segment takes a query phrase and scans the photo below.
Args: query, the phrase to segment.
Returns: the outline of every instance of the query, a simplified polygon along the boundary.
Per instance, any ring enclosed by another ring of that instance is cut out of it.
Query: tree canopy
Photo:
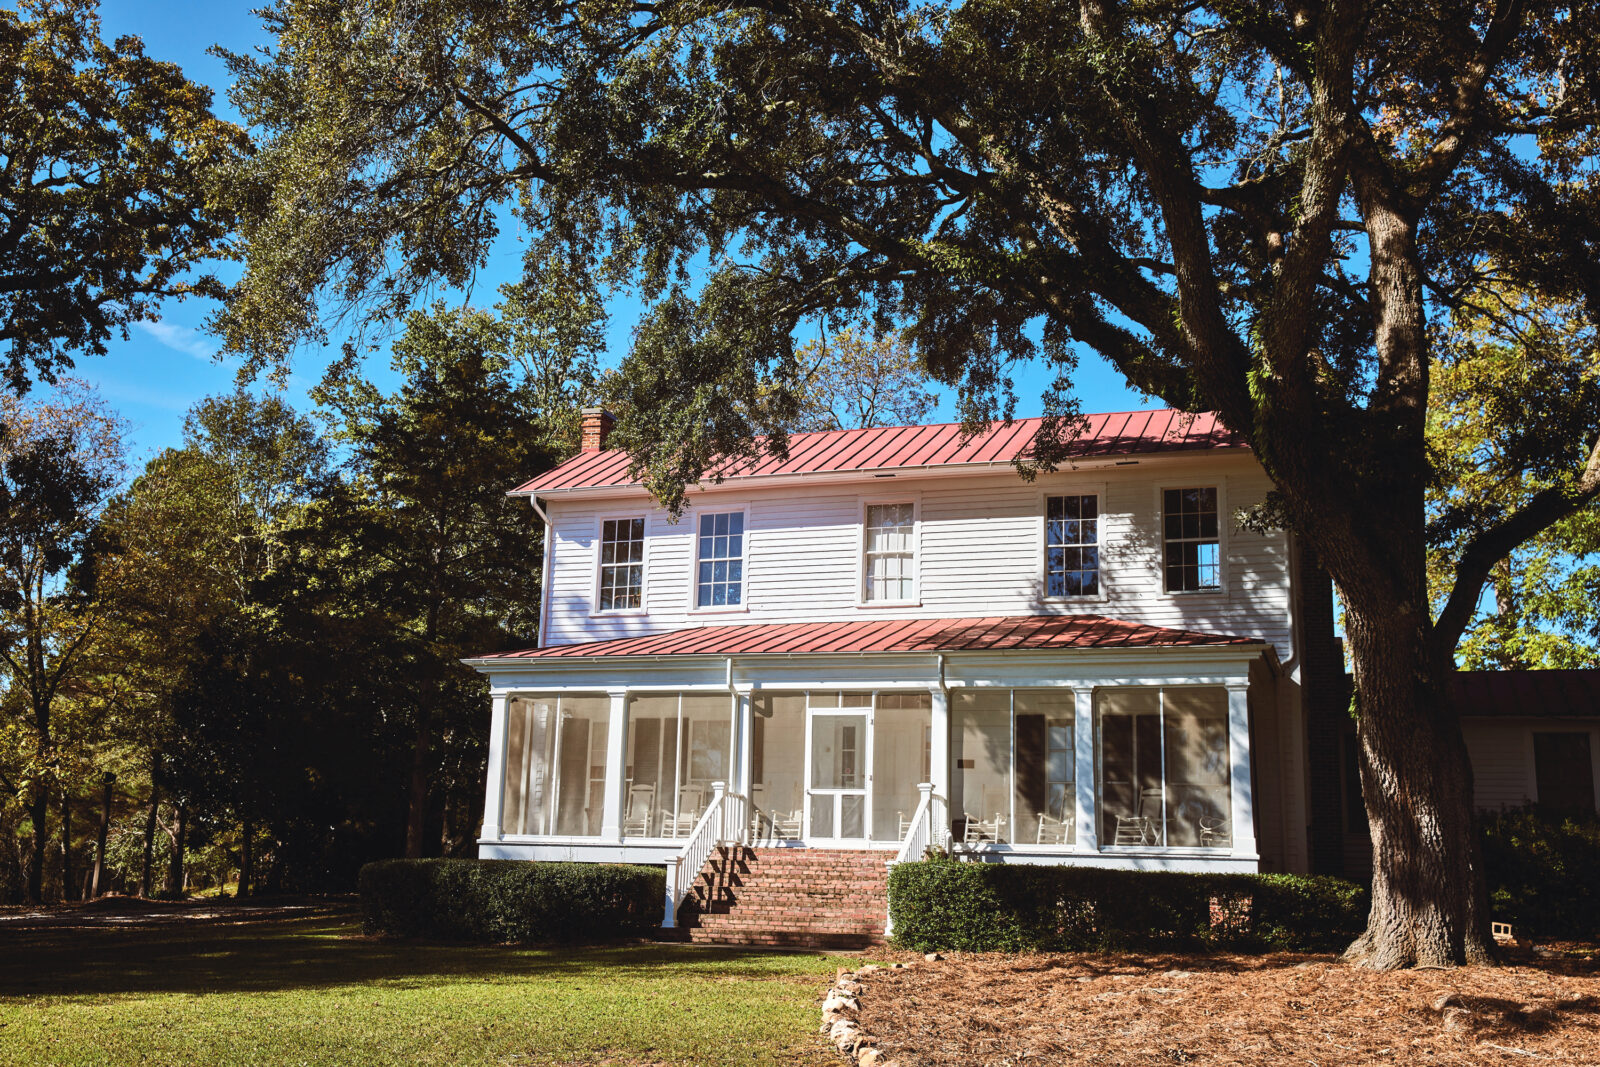
[[[0,174],[0,347],[5,353],[1,370],[10,388],[21,391],[34,373],[51,382],[77,351],[103,355],[112,336],[138,321],[154,319],[163,297],[220,296],[224,287],[212,273],[196,273],[209,258],[223,253],[236,216],[225,183],[229,170],[244,157],[248,142],[243,130],[214,116],[209,90],[188,80],[176,65],[148,58],[136,36],[103,42],[94,0],[22,0],[17,10],[0,10]]]

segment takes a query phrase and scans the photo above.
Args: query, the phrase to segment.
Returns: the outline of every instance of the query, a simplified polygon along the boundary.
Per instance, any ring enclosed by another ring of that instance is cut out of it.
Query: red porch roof
[[[746,624],[711,626],[633,637],[545,647],[483,656],[482,660],[511,660],[635,656],[896,653],[1219,646],[1261,644],[1258,639],[1148,626],[1091,614],[976,618],[870,620],[818,623]]]
[[[1010,462],[1025,453],[1042,420],[1030,417],[995,427],[963,443],[959,423],[790,434],[788,459],[768,457],[736,463],[721,472],[724,478],[852,472]],[[1072,458],[1089,458],[1169,452],[1248,448],[1240,435],[1223,426],[1213,412],[1191,414],[1169,409],[1087,415],[1088,425],[1070,448]],[[513,491],[530,494],[638,484],[629,474],[629,455],[620,449],[581,453]]]

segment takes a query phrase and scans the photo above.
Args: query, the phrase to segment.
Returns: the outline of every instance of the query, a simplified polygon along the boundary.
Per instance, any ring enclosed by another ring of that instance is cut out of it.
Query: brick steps
[[[790,947],[858,948],[881,943],[887,914],[886,853],[812,849],[731,847],[716,850],[699,873],[680,912],[679,923],[696,943]]]

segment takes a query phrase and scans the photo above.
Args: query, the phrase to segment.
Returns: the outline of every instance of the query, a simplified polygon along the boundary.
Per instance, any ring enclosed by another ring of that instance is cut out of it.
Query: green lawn
[[[533,949],[382,942],[360,938],[356,920],[344,913],[304,918],[114,930],[0,929],[0,1064],[320,1065],[415,1064],[837,1064],[815,1035],[818,997],[839,960],[815,954],[771,954],[662,944],[582,949]]]

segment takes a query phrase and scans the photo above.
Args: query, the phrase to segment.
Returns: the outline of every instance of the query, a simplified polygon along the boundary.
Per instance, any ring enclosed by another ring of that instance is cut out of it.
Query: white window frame
[[[1038,518],[1034,550],[1036,562],[1037,603],[1051,605],[1102,603],[1109,599],[1108,566],[1106,528],[1106,487],[1103,482],[1085,485],[1080,483],[1041,490],[1037,497]],[[1049,595],[1048,556],[1048,516],[1049,498],[1059,496],[1092,496],[1096,498],[1097,515],[1097,546],[1099,550],[1098,593],[1056,596]]]
[[[590,617],[627,617],[648,615],[649,597],[651,526],[649,513],[635,510],[597,515],[594,528],[592,558],[592,584],[590,606]],[[602,559],[604,526],[607,521],[641,520],[642,526],[641,578],[640,607],[601,610]]]
[[[1229,536],[1232,522],[1228,504],[1227,478],[1198,476],[1192,479],[1167,481],[1156,486],[1154,504],[1156,557],[1154,561],[1156,578],[1161,595],[1181,598],[1226,596],[1229,586],[1230,573],[1229,558]],[[1166,585],[1165,550],[1168,542],[1165,533],[1165,493],[1170,490],[1214,488],[1217,494],[1218,531],[1218,587],[1193,590],[1169,590]]]
[[[865,497],[861,499],[858,514],[858,531],[856,551],[855,607],[866,609],[920,607],[922,602],[922,514],[920,492],[905,494]],[[867,525],[869,509],[876,506],[908,505],[912,508],[911,562],[912,570],[912,595],[909,599],[893,600],[868,600],[867,595]]]
[[[726,507],[703,506],[692,510],[688,517],[690,538],[687,613],[696,615],[745,613],[749,612],[750,588],[750,545],[751,523],[750,507],[748,503],[743,505]],[[698,605],[699,579],[699,524],[702,515],[733,514],[742,513],[744,531],[741,541],[741,603],[737,605],[718,605],[702,607]]]

